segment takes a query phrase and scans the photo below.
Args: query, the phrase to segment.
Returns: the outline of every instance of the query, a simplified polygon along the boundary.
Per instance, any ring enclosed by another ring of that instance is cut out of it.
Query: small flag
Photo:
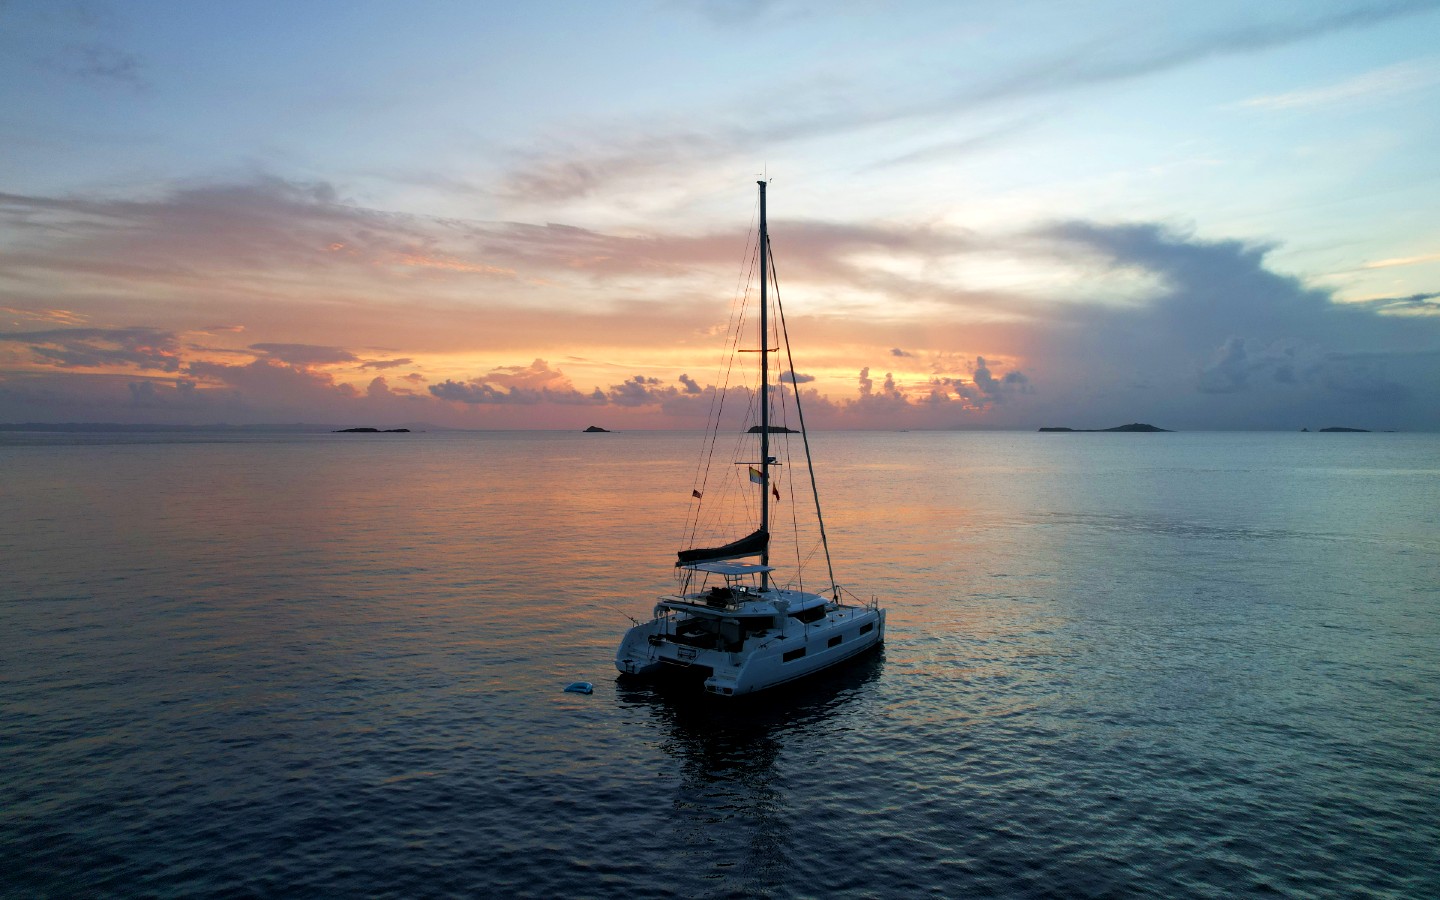
[[[772,493],[776,501],[780,501],[780,495],[778,489],[778,485],[772,485]]]
[[[692,497],[696,499],[702,499],[702,492],[697,489],[692,489]]]
[[[765,484],[765,478],[761,471],[753,467],[749,467],[749,477],[751,482],[757,484]]]

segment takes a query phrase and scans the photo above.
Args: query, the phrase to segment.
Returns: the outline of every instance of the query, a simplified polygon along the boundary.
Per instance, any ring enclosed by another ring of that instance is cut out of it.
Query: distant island
[[[410,429],[406,428],[386,429],[379,429],[372,427],[353,427],[355,428],[339,429],[331,433],[409,433]]]
[[[773,434],[777,433],[786,434],[794,434],[799,432],[784,426],[770,425],[769,432]],[[758,425],[754,425],[749,428],[747,433],[754,434],[762,433],[762,426]]]
[[[594,425],[585,428],[583,433],[610,433],[610,430]]]
[[[1343,427],[1328,427],[1317,430],[1321,433],[1369,433],[1370,430],[1357,428]]]
[[[320,433],[332,431],[330,425],[309,423],[240,425],[218,423],[201,425],[138,423],[48,423],[27,422],[23,423],[0,423],[0,431],[79,433],[192,433],[215,432],[242,433]]]
[[[1084,433],[1119,432],[1124,433],[1170,433],[1171,430],[1157,427],[1149,424],[1139,423],[1130,424],[1103,429],[1076,429],[1065,427],[1042,427],[1037,430],[1041,432]]]

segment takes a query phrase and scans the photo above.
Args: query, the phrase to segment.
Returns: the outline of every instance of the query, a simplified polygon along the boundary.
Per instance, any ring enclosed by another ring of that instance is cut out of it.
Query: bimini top
[[[775,570],[773,566],[725,561],[711,561],[679,566],[688,570],[733,577],[771,572]]]

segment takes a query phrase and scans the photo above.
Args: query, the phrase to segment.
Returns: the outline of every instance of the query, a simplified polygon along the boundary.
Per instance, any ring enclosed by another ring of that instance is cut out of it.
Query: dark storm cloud
[[[1337,303],[1329,291],[1305,286],[1299,279],[1267,268],[1266,258],[1274,246],[1233,240],[1207,241],[1152,223],[1117,225],[1071,222],[1047,228],[1042,234],[1068,245],[1093,252],[1103,264],[1114,270],[1141,270],[1159,278],[1162,290],[1142,308],[1133,310],[1074,307],[1078,318],[1129,320],[1153,335],[1158,332],[1193,349],[1207,352],[1238,339],[1273,344],[1278,341],[1336,343],[1370,349],[1422,347],[1435,336],[1440,320],[1419,321],[1424,318],[1378,315],[1370,305]]]
[[[1021,370],[1012,370],[997,378],[990,369],[985,357],[977,357],[973,369],[973,383],[985,397],[995,402],[1009,394],[1017,392],[1025,392],[1029,390],[1029,379]]]
[[[1059,255],[1073,254],[1116,272],[1144,272],[1159,283],[1158,292],[1142,304],[1075,303],[1056,305],[1051,321],[1035,323],[1033,352],[1046,371],[1072,373],[1074,388],[1052,381],[1034,386],[1063,406],[1062,396],[1080,396],[1101,415],[1123,416],[1140,404],[1174,416],[1178,427],[1267,427],[1325,420],[1336,415],[1359,416],[1387,427],[1435,427],[1431,406],[1440,400],[1440,316],[1383,314],[1401,307],[1429,312],[1431,295],[1355,304],[1336,302],[1330,291],[1311,287],[1266,265],[1272,245],[1231,240],[1207,241],[1155,223],[1112,225],[1070,221],[1039,232]],[[1125,387],[1124,378],[1147,388]]]

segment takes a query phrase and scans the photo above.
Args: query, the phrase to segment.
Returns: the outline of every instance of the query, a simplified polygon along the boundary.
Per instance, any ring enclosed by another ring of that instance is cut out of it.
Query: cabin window
[[[841,643],[842,637],[838,635],[829,639],[827,647],[835,647]]]
[[[789,651],[783,654],[782,661],[786,663],[805,656],[806,650],[803,646],[794,650]]]
[[[865,623],[859,630],[858,634],[865,634],[869,632],[873,629],[873,623]]]
[[[763,633],[774,627],[774,622],[773,617],[755,617],[742,620],[743,629],[746,635]]]
[[[801,622],[807,624],[813,623],[825,617],[827,613],[825,605],[821,604],[792,614],[792,616]]]

